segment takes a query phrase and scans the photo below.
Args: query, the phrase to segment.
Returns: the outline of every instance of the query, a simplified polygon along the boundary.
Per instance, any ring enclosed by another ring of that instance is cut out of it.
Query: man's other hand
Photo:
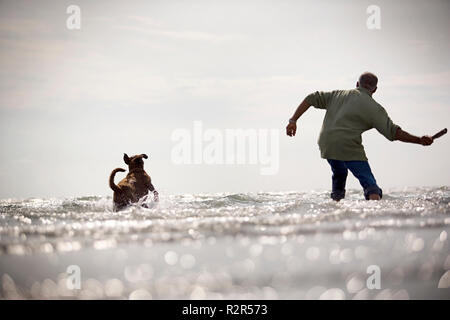
[[[295,136],[297,127],[296,124],[297,123],[289,123],[286,128],[286,132],[288,136]]]
[[[427,146],[432,144],[434,140],[433,139],[432,137],[428,136],[422,136],[420,139],[420,144],[424,146]]]

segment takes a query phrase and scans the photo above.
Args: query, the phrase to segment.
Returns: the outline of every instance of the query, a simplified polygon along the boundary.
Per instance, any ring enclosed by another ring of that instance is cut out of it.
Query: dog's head
[[[129,171],[140,168],[143,169],[144,165],[143,159],[148,159],[148,156],[145,154],[135,155],[131,157],[129,157],[125,152],[123,157],[124,161],[129,167]]]

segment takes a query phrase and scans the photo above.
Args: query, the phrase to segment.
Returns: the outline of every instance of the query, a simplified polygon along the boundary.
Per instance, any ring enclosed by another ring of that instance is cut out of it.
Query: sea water
[[[386,190],[382,201],[365,201],[360,190],[348,190],[347,198],[337,203],[329,199],[329,191],[198,194],[160,194],[160,203],[149,203],[149,209],[134,205],[121,212],[112,212],[112,197],[94,196],[59,199],[55,198],[43,199],[37,198],[21,200],[10,199],[0,200],[0,298],[11,299],[268,299],[449,299],[450,293],[450,187],[424,187]]]

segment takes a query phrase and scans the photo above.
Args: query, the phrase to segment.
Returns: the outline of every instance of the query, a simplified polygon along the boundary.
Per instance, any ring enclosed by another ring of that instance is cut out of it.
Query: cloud
[[[50,32],[51,28],[49,24],[45,22],[36,19],[24,18],[17,18],[2,17],[0,20],[0,37],[5,37],[10,38],[13,36],[24,36],[37,35]]]
[[[387,79],[383,82],[385,86],[406,86],[435,87],[450,86],[450,70],[446,71],[431,73],[417,74],[405,75],[393,76]]]
[[[176,40],[197,41],[204,41],[216,43],[221,43],[227,41],[240,40],[244,39],[244,35],[232,34],[221,34],[202,31],[184,30],[174,30],[163,26],[159,21],[147,17],[131,16],[128,19],[129,23],[120,25],[114,27],[115,29],[140,33],[150,35],[168,38]]]

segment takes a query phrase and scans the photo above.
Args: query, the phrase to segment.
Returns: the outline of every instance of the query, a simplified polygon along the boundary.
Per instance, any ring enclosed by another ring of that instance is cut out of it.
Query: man
[[[338,201],[345,197],[345,188],[348,169],[358,179],[364,190],[366,200],[380,200],[382,196],[382,191],[377,184],[367,160],[362,143],[361,134],[366,131],[375,128],[390,141],[399,140],[405,142],[420,144],[426,146],[431,145],[434,139],[428,136],[417,137],[404,131],[397,125],[392,122],[384,108],[373,99],[372,95],[376,92],[378,79],[374,74],[367,72],[361,75],[355,89],[349,90],[338,90],[330,92],[323,92],[317,91],[307,96],[299,106],[290,120],[286,130],[288,136],[295,136],[297,128],[296,121],[311,106],[327,110],[324,119],[318,143],[320,148],[322,158],[327,159],[332,171],[332,188],[331,199]]]

